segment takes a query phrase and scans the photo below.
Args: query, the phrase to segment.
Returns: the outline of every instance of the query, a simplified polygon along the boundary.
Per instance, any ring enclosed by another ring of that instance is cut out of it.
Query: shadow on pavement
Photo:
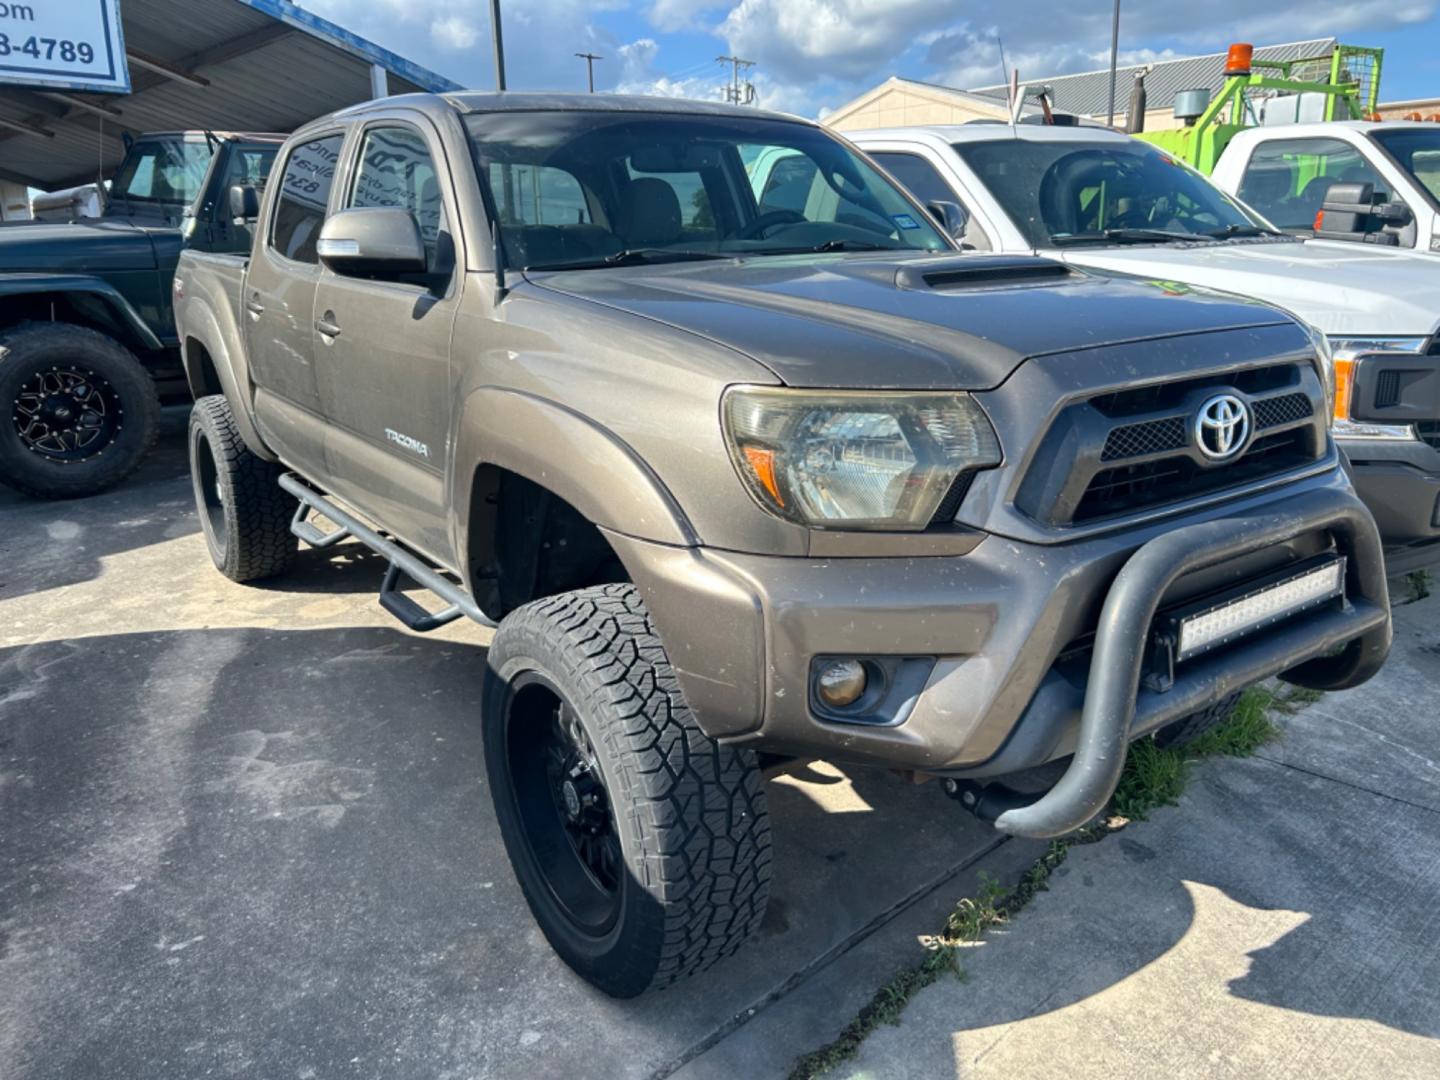
[[[1179,806],[1094,845],[1074,847],[1043,893],[1005,929],[962,956],[969,979],[963,984],[943,980],[913,1001],[899,1028],[881,1027],[837,1076],[1024,1075],[1096,1070],[1096,1075],[1346,1075],[1366,1062],[1380,1075],[1437,1075],[1440,1059],[1439,952],[1434,940],[1440,903],[1440,820],[1435,813],[1258,760],[1229,760],[1208,766]],[[699,1068],[687,1076],[719,1075]]]
[[[962,818],[935,792],[815,764],[809,780],[780,779],[768,785],[775,836],[775,903],[757,942],[702,977],[633,1002],[610,1001],[577,980],[547,947],[522,901],[494,824],[480,752],[478,705],[485,650],[383,628],[190,630],[52,641],[0,651],[0,1049],[6,1078],[174,1075],[645,1076],[685,1055],[787,987],[793,975],[838,954],[913,895],[937,886],[994,844],[994,834]]]
[[[189,405],[161,410],[161,440],[135,473],[113,489],[89,498],[53,501],[30,498],[0,484],[0,601],[93,580],[107,557],[199,532],[189,480],[186,440]]]

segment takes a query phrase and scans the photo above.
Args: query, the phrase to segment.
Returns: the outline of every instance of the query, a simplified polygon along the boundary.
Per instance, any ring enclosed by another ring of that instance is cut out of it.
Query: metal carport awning
[[[454,91],[463,87],[284,0],[121,0],[121,18],[133,90],[128,95],[0,87],[0,179],[48,190],[73,186],[112,174],[124,153],[123,134],[196,129],[287,132],[315,117],[372,98],[372,71],[384,71],[390,93]]]

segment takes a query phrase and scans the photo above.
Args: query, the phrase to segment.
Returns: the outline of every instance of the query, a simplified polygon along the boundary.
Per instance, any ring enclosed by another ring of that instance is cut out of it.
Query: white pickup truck
[[[1260,127],[1238,133],[1229,141],[1211,176],[1222,190],[1237,196],[1282,230],[1312,236],[1318,225],[1326,237],[1359,242],[1387,244],[1440,258],[1440,122],[1349,121]],[[1364,199],[1376,212],[1350,215],[1330,211],[1317,223],[1333,184],[1371,185]]]
[[[1178,293],[1194,287],[1231,292],[1285,307],[1323,335],[1336,361],[1335,434],[1353,466],[1357,487],[1381,526],[1392,574],[1440,561],[1440,306],[1440,260],[1390,247],[1300,238],[1284,233],[1198,173],[1151,145],[1099,127],[982,124],[878,130],[846,134],[941,217],[968,248],[1043,254],[1081,268],[1169,283]],[[804,197],[809,187],[780,162],[756,162],[750,178],[763,205]]]

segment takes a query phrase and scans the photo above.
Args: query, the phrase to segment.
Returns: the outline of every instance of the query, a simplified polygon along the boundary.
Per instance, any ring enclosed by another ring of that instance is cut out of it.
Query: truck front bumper
[[[1212,512],[1067,544],[1032,545],[992,535],[965,556],[914,558],[778,558],[654,545],[619,536],[611,538],[648,603],[688,701],[708,735],[776,752],[965,777],[993,776],[1022,770],[1084,749],[1090,731],[1104,730],[1121,743],[1198,710],[1272,674],[1328,690],[1357,685],[1379,669],[1390,642],[1389,610],[1379,541],[1373,520],[1338,469],[1280,491],[1235,502],[1221,518]],[[1347,557],[1346,598],[1176,667],[1168,687],[1139,685],[1156,611],[1245,583],[1332,550]],[[926,665],[911,693],[897,677],[902,699],[879,723],[840,723],[821,714],[811,687],[815,661],[827,657],[902,658]]]
[[[1440,563],[1440,451],[1418,440],[1345,440],[1336,440],[1348,459],[1356,490],[1376,519],[1392,575]]]

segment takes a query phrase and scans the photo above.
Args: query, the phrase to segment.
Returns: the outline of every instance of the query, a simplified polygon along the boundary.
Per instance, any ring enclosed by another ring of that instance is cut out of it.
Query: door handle
[[[333,320],[333,314],[327,312],[325,317],[316,320],[315,325],[315,329],[327,337],[336,337],[340,335],[341,329]]]
[[[263,305],[254,299],[246,301],[245,307],[251,315],[256,316],[262,315],[265,309]]]

